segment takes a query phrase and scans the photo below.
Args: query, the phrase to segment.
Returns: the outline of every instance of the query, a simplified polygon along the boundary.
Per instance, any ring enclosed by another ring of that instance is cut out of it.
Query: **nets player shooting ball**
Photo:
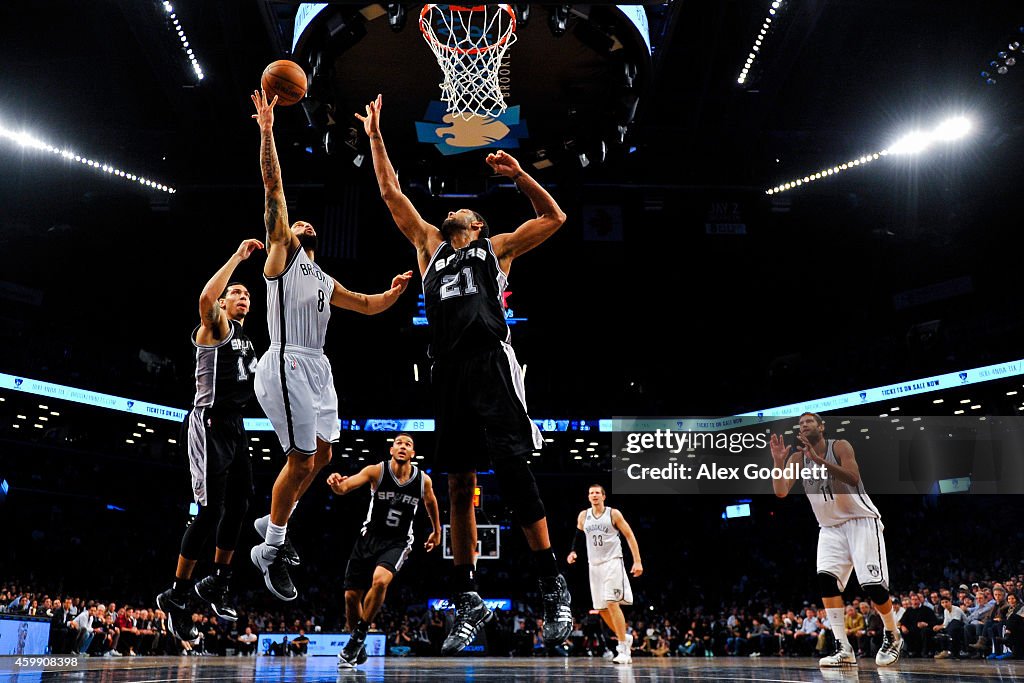
[[[287,459],[273,487],[270,514],[256,520],[255,527],[266,541],[252,548],[250,558],[262,573],[268,589],[281,600],[294,600],[298,594],[286,567],[300,562],[287,537],[287,524],[296,504],[321,469],[330,461],[332,444],[340,437],[338,402],[331,365],[323,350],[332,305],[372,316],[393,306],[411,279],[411,271],[394,277],[390,289],[380,294],[366,295],[349,291],[314,263],[318,235],[310,224],[299,220],[289,227],[280,166],[273,135],[275,97],[269,104],[263,91],[251,95],[261,133],[261,166],[265,191],[265,218],[268,252],[264,273],[267,284],[267,306],[270,347],[258,363],[255,385],[256,397],[273,426]]]
[[[620,535],[627,540],[633,559],[631,574],[637,578],[643,573],[638,544],[631,528],[619,511],[605,506],[606,494],[604,487],[595,483],[589,488],[588,497],[592,507],[579,513],[573,547],[567,558],[568,564],[574,564],[584,545],[587,552],[593,606],[617,637],[617,653],[613,659],[614,663],[631,664],[631,649],[633,638],[627,631],[625,619],[620,605],[631,605],[633,601],[632,592],[624,565]]]
[[[817,553],[817,579],[830,625],[838,645],[836,654],[819,659],[820,667],[851,667],[857,665],[857,659],[846,633],[842,593],[852,572],[856,572],[857,580],[875,606],[883,621],[885,629],[882,644],[875,658],[877,666],[890,666],[899,660],[903,644],[891,603],[883,527],[879,513],[865,491],[852,445],[847,440],[825,439],[825,424],[819,415],[805,412],[798,420],[800,447],[786,446],[781,436],[772,433],[770,447],[775,467],[783,468],[794,455],[801,466],[825,465],[828,476],[824,479],[803,478],[805,492],[820,526]],[[789,494],[797,479],[773,479],[773,488],[778,497],[783,498]]]
[[[570,597],[564,578],[559,574],[549,538],[546,515],[536,482],[524,458],[544,444],[539,431],[527,415],[522,372],[509,341],[510,333],[501,303],[512,261],[545,241],[564,223],[565,216],[549,193],[525,172],[514,158],[503,152],[488,155],[486,161],[495,172],[514,181],[531,202],[537,215],[511,232],[490,237],[486,221],[476,212],[466,209],[450,212],[440,229],[425,221],[402,191],[382,140],[379,123],[382,101],[379,95],[359,117],[370,139],[375,171],[382,195],[399,229],[415,247],[423,284],[427,316],[432,332],[432,383],[435,400],[438,467],[448,472],[453,553],[456,573],[456,621],[442,648],[443,655],[459,652],[473,639],[481,626],[493,616],[478,595],[475,574],[476,525],[473,497],[477,469],[493,468],[504,500],[522,528],[535,559],[543,601],[543,640],[550,645],[560,644],[572,630]]]
[[[415,453],[412,436],[403,433],[396,436],[390,450],[391,459],[365,467],[351,478],[333,472],[326,481],[336,495],[344,495],[370,483],[370,505],[358,539],[348,562],[345,579],[345,596],[347,628],[352,635],[339,656],[339,668],[350,668],[366,661],[365,642],[368,627],[383,604],[388,586],[403,566],[413,548],[415,515],[422,501],[432,525],[432,532],[423,545],[428,552],[441,543],[441,529],[437,502],[430,477],[410,463]]]

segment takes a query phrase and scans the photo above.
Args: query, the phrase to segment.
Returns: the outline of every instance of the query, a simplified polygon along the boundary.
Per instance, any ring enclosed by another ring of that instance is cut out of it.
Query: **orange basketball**
[[[272,100],[274,95],[278,95],[278,104],[282,106],[292,105],[304,98],[307,88],[307,75],[301,66],[291,60],[278,60],[267,66],[262,75],[261,84],[263,89],[266,93],[268,101]]]

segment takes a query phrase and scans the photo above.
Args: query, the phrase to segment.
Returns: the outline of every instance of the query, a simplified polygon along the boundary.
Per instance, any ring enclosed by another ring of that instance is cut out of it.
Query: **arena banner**
[[[47,654],[49,645],[50,624],[49,619],[33,617],[21,617],[16,615],[0,614],[0,656],[31,656]]]
[[[306,633],[309,640],[307,647],[307,656],[337,656],[351,637],[349,633]],[[268,656],[277,651],[279,647],[291,642],[300,635],[296,632],[282,633],[259,634],[257,654]],[[372,657],[385,655],[386,647],[386,636],[382,633],[369,633],[366,638],[365,645],[367,654]]]

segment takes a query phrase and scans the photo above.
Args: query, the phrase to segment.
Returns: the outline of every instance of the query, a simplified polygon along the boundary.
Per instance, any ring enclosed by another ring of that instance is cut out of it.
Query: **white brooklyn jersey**
[[[863,518],[880,519],[880,514],[866,493],[862,479],[855,487],[839,481],[830,475],[825,479],[803,478],[804,489],[820,527],[832,527],[854,519]],[[834,440],[828,439],[824,460],[830,463],[839,464],[834,452]],[[814,463],[805,462],[803,466],[810,466]]]
[[[612,509],[606,507],[603,513],[596,518],[593,513],[593,508],[587,509],[583,527],[587,537],[588,562],[592,565],[603,563],[610,560],[623,558],[619,531],[612,525]]]
[[[307,255],[304,249],[297,247],[282,273],[275,277],[266,277],[268,324],[271,343],[317,349],[323,349],[326,330],[330,315],[330,301],[334,286],[334,280],[323,272]]]

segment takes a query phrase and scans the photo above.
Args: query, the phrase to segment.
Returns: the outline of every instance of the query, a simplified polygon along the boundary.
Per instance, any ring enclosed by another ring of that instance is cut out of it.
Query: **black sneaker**
[[[287,564],[294,566],[300,565],[300,558],[293,546],[290,540],[290,535],[286,531],[285,539],[279,550]],[[254,527],[261,538],[265,540],[268,524],[264,517],[254,520]]]
[[[360,650],[356,660],[356,665],[361,665],[365,663],[368,659],[368,655],[366,651],[365,644],[360,648]]]
[[[172,588],[159,594],[156,598],[157,608],[166,613],[168,628],[175,636],[181,640],[195,641],[199,636],[199,632],[192,620],[192,615],[189,609],[187,594],[180,594]]]
[[[544,619],[543,628],[543,642],[549,647],[559,645],[568,637],[572,629],[573,621],[571,610],[571,596],[564,577],[560,574],[555,577],[541,578],[540,583],[540,589],[542,594]]]
[[[484,603],[477,592],[466,592],[458,595],[456,599],[456,618],[452,630],[443,643],[441,653],[445,655],[455,654],[463,650],[475,637],[481,627],[493,617],[493,613]]]
[[[216,616],[222,619],[233,622],[237,621],[237,613],[233,605],[227,580],[211,575],[202,579],[195,584],[195,592],[201,599],[209,604]]]
[[[343,663],[349,667],[355,667],[359,662],[360,654],[364,652],[364,646],[366,634],[354,630],[345,646],[339,654],[339,668]],[[363,661],[366,661],[364,657]]]
[[[297,591],[292,582],[288,572],[287,565],[277,547],[268,545],[264,542],[252,548],[250,554],[251,561],[263,574],[266,586],[275,596],[284,601],[290,601],[297,598]]]

